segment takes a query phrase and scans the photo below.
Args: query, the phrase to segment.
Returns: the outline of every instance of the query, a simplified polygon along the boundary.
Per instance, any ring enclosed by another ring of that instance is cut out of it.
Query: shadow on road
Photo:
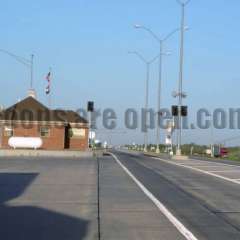
[[[26,206],[8,206],[6,202],[20,196],[24,193],[24,191],[38,175],[34,173],[25,173],[21,174],[17,173],[0,173],[0,239],[9,240],[64,240],[81,240],[87,235],[88,221],[81,219],[72,217],[45,209],[36,207]]]

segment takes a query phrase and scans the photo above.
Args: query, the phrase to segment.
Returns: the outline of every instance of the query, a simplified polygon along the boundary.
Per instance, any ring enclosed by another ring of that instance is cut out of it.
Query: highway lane
[[[206,167],[208,171],[217,169],[218,174],[223,174],[227,171],[232,171],[234,166],[221,165],[218,163],[210,163],[198,160],[194,160],[183,162],[176,162],[185,166],[175,165],[165,160],[161,160],[141,155],[132,154],[121,152],[114,152],[115,155],[126,168],[178,219],[182,223],[199,239],[225,239],[240,239],[240,185],[236,183],[223,179],[189,168],[193,166],[202,169]],[[230,174],[227,179],[232,177]]]
[[[185,238],[164,215],[164,214],[160,212],[153,202],[148,198],[116,161],[110,156],[98,157],[99,167],[99,183],[100,187],[99,192],[100,234],[100,239],[105,240],[181,240],[185,240]]]

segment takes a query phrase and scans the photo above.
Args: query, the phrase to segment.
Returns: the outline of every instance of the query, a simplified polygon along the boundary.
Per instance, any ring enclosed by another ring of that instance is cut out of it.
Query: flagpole
[[[50,88],[49,99],[49,107],[50,109],[52,104],[51,99],[51,94],[52,90],[51,85],[52,81],[50,81],[49,84]],[[52,78],[52,69],[50,66],[49,71],[51,75],[51,80]]]
[[[49,71],[46,77],[47,83],[47,85],[45,91],[48,103],[49,108],[51,108],[52,103],[51,100],[51,83],[52,73],[52,69],[50,66]]]
[[[34,61],[33,63],[34,59],[34,55],[32,53],[31,58],[30,64],[31,68],[31,72],[30,70],[31,74],[30,72],[31,77],[30,82],[30,89],[33,89],[33,73]]]
[[[51,107],[51,93],[49,93],[48,99],[48,103],[50,109]]]

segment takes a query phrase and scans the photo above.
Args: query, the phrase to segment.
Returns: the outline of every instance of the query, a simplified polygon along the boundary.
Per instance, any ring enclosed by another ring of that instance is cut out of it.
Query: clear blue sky
[[[1,42],[0,47],[21,56],[28,57],[31,53],[35,54],[34,86],[38,93],[38,99],[46,103],[44,89],[46,85],[45,76],[50,66],[53,70],[53,85],[52,90],[54,107],[75,108],[85,107],[88,100],[94,100],[98,108],[112,107],[119,113],[129,107],[140,108],[144,103],[144,84],[145,70],[143,65],[133,56],[127,54],[128,50],[138,50],[148,58],[155,56],[158,51],[158,45],[148,34],[132,27],[135,22],[143,24],[162,36],[179,26],[180,20],[180,9],[175,0],[133,0],[129,1],[91,0],[53,0],[49,1],[9,0],[1,3],[0,27],[1,31]],[[186,23],[190,28],[186,35],[185,54],[186,58],[184,84],[184,89],[189,96],[186,102],[193,112],[200,107],[214,108],[219,107],[239,107],[240,71],[240,49],[239,14],[240,4],[239,0],[192,0],[186,10]],[[27,69],[4,54],[0,54],[1,74],[1,88],[0,103],[7,107],[18,99],[25,97],[29,82]],[[170,93],[177,88],[179,48],[179,35],[175,35],[168,43],[166,49],[172,51],[172,56],[165,58],[164,63],[163,106],[168,107],[174,103]],[[150,101],[151,107],[156,107],[157,69],[157,64],[152,65],[150,89],[151,97]],[[202,143],[209,140],[209,132],[200,130],[197,134],[188,131],[185,141],[194,141]],[[136,136],[137,142],[142,140],[142,136],[139,132],[134,133],[130,132],[124,136],[113,135],[112,138],[117,142],[132,141]],[[239,131],[226,131],[215,135],[220,137],[240,135]],[[155,133],[151,133],[152,141]]]

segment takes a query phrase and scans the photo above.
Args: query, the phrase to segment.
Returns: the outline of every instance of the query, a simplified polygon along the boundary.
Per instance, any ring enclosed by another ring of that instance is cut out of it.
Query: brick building
[[[32,138],[37,139],[41,139],[42,144],[40,149],[49,150],[62,150],[66,149],[73,150],[78,150],[85,151],[88,147],[88,140],[89,128],[87,120],[79,116],[79,114],[73,111],[57,110],[51,110],[39,102],[34,97],[30,96],[25,99],[6,109],[0,112],[0,148],[6,149],[10,148],[9,143],[9,138],[15,138],[28,139]]]

